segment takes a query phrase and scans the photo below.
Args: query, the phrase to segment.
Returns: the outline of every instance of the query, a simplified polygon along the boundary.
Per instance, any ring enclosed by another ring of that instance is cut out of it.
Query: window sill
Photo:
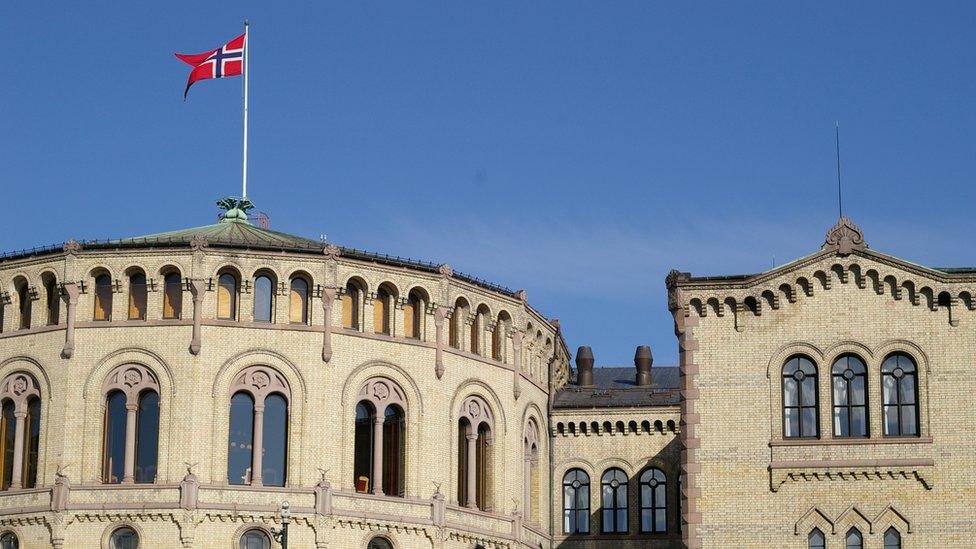
[[[801,439],[779,439],[770,441],[769,446],[774,447],[807,446],[834,446],[857,445],[900,444],[930,444],[934,441],[932,437],[921,437],[909,436],[907,437],[846,438]]]

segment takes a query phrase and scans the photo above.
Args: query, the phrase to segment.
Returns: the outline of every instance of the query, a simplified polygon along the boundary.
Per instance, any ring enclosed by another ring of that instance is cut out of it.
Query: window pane
[[[900,384],[900,402],[903,404],[915,404],[915,389],[914,376],[906,375],[902,379]]]
[[[808,549],[825,549],[825,538],[823,533],[819,529],[815,529],[808,535]]]
[[[812,437],[817,435],[816,420],[816,408],[804,408],[802,411],[802,436],[807,437]]]
[[[383,428],[383,490],[386,495],[404,496],[404,481],[403,468],[405,453],[405,418],[403,413],[395,404],[386,407]]]
[[[883,410],[884,420],[884,435],[895,435],[899,434],[898,410],[898,406],[885,406]]]
[[[857,375],[851,381],[851,386],[850,403],[856,405],[862,405],[866,404],[865,377],[862,375]]]
[[[0,538],[0,549],[19,549],[19,541],[17,537],[14,533],[10,532],[5,532]]]
[[[144,320],[146,311],[147,295],[146,278],[144,274],[139,273],[130,276],[129,299],[129,319],[140,320]]]
[[[883,404],[893,404],[897,402],[896,379],[892,376],[886,374],[883,378]]]
[[[652,518],[652,511],[649,509],[641,509],[641,525],[640,527],[642,532],[650,532],[652,528],[651,520]]]
[[[110,394],[107,399],[106,407],[103,458],[103,483],[121,483],[124,473],[124,460],[126,429],[126,397],[122,392],[117,391]]]
[[[918,431],[916,419],[916,408],[912,405],[901,407],[901,435],[917,435]]]
[[[35,397],[30,399],[28,406],[28,416],[26,420],[27,431],[24,451],[25,453],[24,460],[22,484],[24,488],[34,488],[36,485],[36,481],[38,469],[38,460],[40,429],[41,400]]]
[[[899,532],[893,528],[889,528],[886,532],[884,538],[884,549],[901,549],[901,540]]]
[[[856,529],[852,529],[846,536],[846,549],[862,549],[862,538],[860,533]]]
[[[14,414],[15,407],[13,401],[7,400],[3,403],[2,412],[2,421],[0,421],[0,446],[2,446],[2,452],[0,452],[0,457],[3,461],[2,466],[0,484],[0,489],[5,490],[10,487],[12,476],[12,468],[14,457],[15,432],[16,420]]]
[[[371,406],[361,402],[356,409],[356,418],[354,448],[354,480],[356,491],[365,493],[372,489],[372,468],[374,413]],[[461,442],[463,448],[466,440],[462,437]]]
[[[125,527],[115,530],[110,539],[110,549],[138,549],[139,541],[137,533],[130,528]]]
[[[308,284],[303,278],[296,278],[291,280],[290,301],[289,318],[291,323],[307,323],[307,318],[308,288]]]
[[[247,393],[236,393],[231,400],[228,457],[228,483],[240,485],[250,483],[253,445],[253,400]]]
[[[843,377],[834,376],[833,381],[833,399],[835,405],[844,405],[848,403],[847,383]]]
[[[851,435],[856,436],[867,436],[867,417],[866,408],[862,407],[851,409]]]
[[[836,436],[850,436],[848,408],[844,407],[834,408],[834,428]]]
[[[182,305],[182,286],[180,274],[176,273],[171,273],[165,276],[164,289],[163,319],[177,319],[181,317]]]
[[[284,486],[286,478],[287,442],[288,423],[287,410],[287,401],[281,395],[273,394],[265,398],[265,408],[264,412],[262,478],[265,486]]]
[[[800,435],[799,427],[799,409],[792,408],[784,410],[784,433],[786,437],[795,437]]]
[[[265,533],[258,530],[250,530],[242,536],[240,543],[240,549],[270,549],[270,541]]]
[[[273,285],[271,279],[266,276],[260,276],[255,279],[254,290],[254,320],[257,322],[272,322],[272,301]]]
[[[617,511],[616,516],[616,531],[621,533],[628,532],[627,521],[627,512],[626,508]]]
[[[784,392],[783,400],[785,406],[795,406],[799,405],[797,384],[795,380],[791,378],[785,378],[783,382],[783,394]]]
[[[158,441],[159,409],[159,395],[153,391],[146,391],[140,395],[137,422],[135,468],[134,474],[136,483],[151,483],[155,482],[157,471]]]
[[[655,513],[655,525],[654,532],[666,532],[666,513],[664,509],[658,509]]]
[[[217,294],[218,302],[218,308],[217,315],[219,319],[236,319],[237,280],[233,275],[226,273],[221,275],[220,274]]]
[[[816,393],[817,389],[816,378],[808,377],[803,380],[801,385],[802,391],[802,404],[805,406],[813,406],[816,402]]]

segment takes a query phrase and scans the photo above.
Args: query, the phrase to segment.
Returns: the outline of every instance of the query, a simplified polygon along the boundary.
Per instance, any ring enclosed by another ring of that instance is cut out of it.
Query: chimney
[[[584,386],[594,386],[593,375],[594,358],[590,346],[579,346],[576,357],[577,373],[577,385]]]
[[[650,386],[652,383],[651,370],[653,359],[650,347],[643,345],[637,347],[634,360],[636,368],[636,384],[639,386]]]

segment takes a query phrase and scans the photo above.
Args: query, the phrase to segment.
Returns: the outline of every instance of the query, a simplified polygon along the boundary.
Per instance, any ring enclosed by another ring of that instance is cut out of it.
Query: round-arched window
[[[270,539],[264,531],[257,529],[247,530],[240,538],[239,549],[271,549],[271,544]]]
[[[115,530],[111,535],[109,545],[109,549],[138,549],[139,545],[139,537],[136,531],[129,527],[122,527]]]
[[[19,549],[19,541],[16,535],[12,532],[7,531],[0,536],[0,549]]]
[[[376,537],[371,540],[368,545],[366,549],[393,549],[393,545],[388,539],[380,537]]]

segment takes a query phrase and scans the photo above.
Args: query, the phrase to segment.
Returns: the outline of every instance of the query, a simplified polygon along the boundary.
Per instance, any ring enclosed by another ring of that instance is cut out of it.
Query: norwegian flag
[[[174,53],[177,58],[193,67],[188,79],[184,94],[185,100],[191,86],[196,82],[202,80],[243,75],[244,61],[244,52],[246,45],[246,33],[244,33],[219,48],[198,54],[186,54]]]

